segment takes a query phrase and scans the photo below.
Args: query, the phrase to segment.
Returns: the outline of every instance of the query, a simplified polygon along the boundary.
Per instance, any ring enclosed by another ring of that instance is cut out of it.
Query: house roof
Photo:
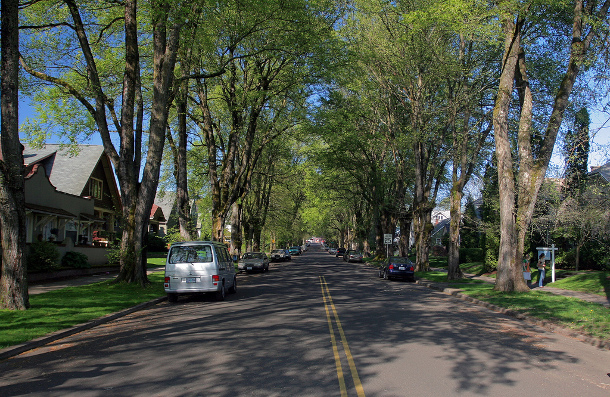
[[[62,209],[34,204],[26,203],[25,208],[34,212],[35,212],[63,217],[72,218],[76,218],[76,215]]]
[[[154,204],[161,208],[165,217],[165,218],[169,218],[175,204],[176,198],[176,193],[172,191],[167,191],[163,192],[158,192],[154,200]]]
[[[444,219],[442,220],[436,224],[431,234],[431,237],[436,235],[439,232],[444,229],[449,227],[450,219]]]
[[[86,185],[92,173],[104,152],[102,145],[79,145],[77,154],[71,153],[68,148],[58,144],[47,144],[39,149],[28,145],[24,145],[24,162],[26,166],[42,162],[49,163],[51,167],[46,167],[49,179],[53,185],[60,191],[76,195],[81,195],[82,191]]]
[[[588,175],[593,175],[597,174],[604,178],[606,182],[610,182],[610,162],[609,162],[604,165],[596,167],[591,167],[591,171]]]
[[[165,222],[166,220],[162,208],[155,204],[154,203],[151,209],[150,218],[152,220],[153,220],[161,222]]]

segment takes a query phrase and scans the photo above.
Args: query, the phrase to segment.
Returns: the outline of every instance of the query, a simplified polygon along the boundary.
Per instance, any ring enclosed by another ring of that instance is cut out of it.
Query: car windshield
[[[169,263],[171,264],[189,262],[189,263],[198,262],[212,262],[213,260],[212,251],[211,246],[207,245],[190,245],[188,246],[177,246],[171,248],[171,252],[169,258]]]
[[[263,254],[261,253],[245,253],[242,258],[243,259],[263,259]]]
[[[390,257],[389,260],[392,263],[399,263],[410,264],[412,263],[410,259],[405,257]]]

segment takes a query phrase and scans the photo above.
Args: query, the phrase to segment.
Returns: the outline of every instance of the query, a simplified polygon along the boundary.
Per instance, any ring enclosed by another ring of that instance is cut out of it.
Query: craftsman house
[[[167,191],[163,192],[158,192],[155,198],[153,208],[151,212],[150,224],[149,231],[156,233],[160,236],[164,236],[168,233],[168,229],[177,228],[178,224],[178,214],[176,197],[176,193],[173,191]],[[199,217],[197,204],[196,200],[190,199],[190,217],[196,236],[200,238],[201,224],[198,218]],[[159,218],[159,221],[156,221],[155,216],[156,206],[161,209],[163,218]]]
[[[106,247],[115,237],[119,231],[118,222],[121,212],[120,196],[109,159],[105,154],[102,146],[90,145],[80,145],[76,154],[58,145],[48,144],[40,149],[29,146],[24,147],[24,160],[27,174],[25,182],[26,217],[26,241],[30,243],[40,239],[58,242],[58,246],[83,247]]]

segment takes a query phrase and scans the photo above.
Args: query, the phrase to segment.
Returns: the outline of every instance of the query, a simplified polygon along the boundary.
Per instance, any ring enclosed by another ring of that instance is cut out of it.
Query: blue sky
[[[601,112],[593,112],[591,118],[590,133],[592,137],[590,148],[589,166],[599,166],[610,162],[610,114]],[[20,124],[24,122],[26,118],[35,116],[34,111],[30,106],[28,98],[21,98],[19,110],[20,116]],[[556,167],[561,168],[563,162],[560,155],[558,146],[556,146],[552,161]],[[102,144],[101,139],[97,134],[86,144]],[[50,143],[58,143],[57,137],[47,142]]]

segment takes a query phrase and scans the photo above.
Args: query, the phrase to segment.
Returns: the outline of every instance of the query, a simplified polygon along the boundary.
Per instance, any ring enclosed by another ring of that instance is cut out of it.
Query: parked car
[[[346,249],[341,247],[342,248],[338,248],[336,253],[335,256],[338,257],[343,257],[346,252]]]
[[[332,255],[336,255],[337,251],[337,248],[332,247],[328,249],[328,253]]]
[[[217,300],[224,300],[226,292],[235,293],[237,286],[234,264],[226,246],[220,242],[202,241],[172,243],[167,256],[164,277],[164,289],[170,302],[176,302],[179,294],[196,293],[214,293]]]
[[[242,257],[238,263],[238,270],[241,271],[251,272],[252,271],[268,271],[269,267],[269,260],[266,254],[261,252],[247,252],[242,255]]]
[[[290,255],[295,256],[297,256],[301,254],[301,250],[300,246],[293,246],[289,248],[289,251]]]
[[[415,267],[411,260],[405,257],[400,257],[392,256],[386,259],[379,271],[379,277],[390,280],[391,279],[402,279],[411,281],[415,281],[414,269]]]
[[[346,252],[346,253],[343,257],[345,262],[363,262],[363,256],[360,251],[354,250],[350,250]]]
[[[271,252],[271,260],[274,261],[286,261],[291,260],[291,256],[286,250],[282,249],[276,249]]]

